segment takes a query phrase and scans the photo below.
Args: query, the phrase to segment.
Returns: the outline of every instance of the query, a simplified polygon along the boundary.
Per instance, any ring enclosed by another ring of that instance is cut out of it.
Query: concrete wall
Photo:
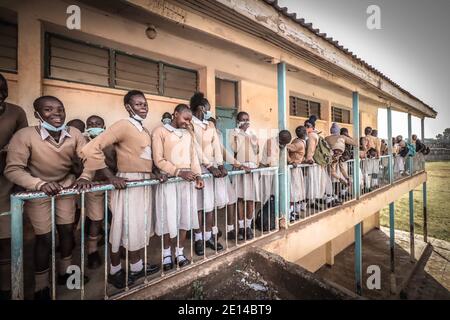
[[[253,129],[277,129],[277,108],[276,65],[265,62],[259,57],[247,50],[238,50],[229,44],[184,30],[183,28],[166,21],[160,21],[158,25],[158,36],[152,41],[145,36],[145,25],[80,4],[82,15],[82,31],[71,31],[65,28],[67,3],[63,1],[41,1],[38,6],[34,1],[1,1],[0,5],[18,13],[19,37],[18,60],[19,66],[18,75],[5,74],[9,81],[10,89],[10,101],[24,107],[31,123],[37,123],[33,116],[32,101],[41,94],[57,95],[66,104],[68,120],[75,118],[85,119],[95,113],[104,117],[108,126],[125,115],[122,104],[122,97],[126,91],[56,80],[43,79],[43,67],[44,33],[48,31],[66,36],[149,58],[155,59],[198,70],[199,74],[199,88],[206,93],[214,108],[215,95],[214,80],[216,76],[239,81],[239,108],[250,112]],[[328,135],[331,113],[331,103],[337,103],[351,108],[351,92],[343,94],[332,88],[313,83],[309,77],[293,72],[288,72],[287,82],[288,92],[320,100],[322,104],[324,120],[318,122],[318,129]],[[147,95],[151,113],[146,124],[152,128],[159,125],[160,116],[166,111],[171,112],[176,104],[188,101],[159,96]],[[361,103],[361,109],[371,114],[370,124],[376,128],[377,111],[374,105]],[[291,117],[289,121],[289,127],[292,131],[298,125],[303,123],[304,119]]]

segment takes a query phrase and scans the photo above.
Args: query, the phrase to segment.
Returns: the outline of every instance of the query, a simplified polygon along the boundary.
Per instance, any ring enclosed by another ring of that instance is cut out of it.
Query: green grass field
[[[427,189],[428,193],[428,235],[446,241],[450,241],[450,162],[431,162],[426,164],[426,168],[428,175]],[[409,231],[409,197],[408,193],[395,203],[395,228],[402,230]],[[415,232],[419,234],[423,234],[423,205],[422,186],[414,191]],[[381,211],[380,220],[381,225],[389,227],[389,209],[387,207]]]

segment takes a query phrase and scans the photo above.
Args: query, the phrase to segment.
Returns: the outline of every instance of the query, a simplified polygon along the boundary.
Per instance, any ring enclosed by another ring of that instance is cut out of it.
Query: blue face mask
[[[211,111],[208,111],[204,112],[204,119],[207,120],[211,118],[212,117],[212,113]]]
[[[94,137],[96,137],[105,131],[105,129],[103,128],[88,128],[86,131],[88,132],[89,136]]]
[[[58,127],[56,127],[43,120],[39,113],[37,113],[39,118],[41,122],[41,127],[45,128],[47,131],[58,132],[59,132],[65,129],[66,127],[66,125],[64,123],[62,126]]]

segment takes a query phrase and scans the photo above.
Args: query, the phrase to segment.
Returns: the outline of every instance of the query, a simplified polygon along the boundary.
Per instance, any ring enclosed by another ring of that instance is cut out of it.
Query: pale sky
[[[298,17],[304,18],[315,27],[337,40],[345,47],[370,64],[397,83],[402,87],[435,109],[438,113],[437,120],[425,119],[425,137],[430,138],[443,132],[445,128],[450,127],[450,108],[448,104],[450,97],[450,0],[435,0],[431,1],[415,0],[279,0],[279,5],[288,7],[290,12],[296,12]],[[366,26],[366,21],[368,17],[366,10],[369,5],[378,5],[381,10],[381,30],[369,30]],[[407,115],[395,112],[393,116],[393,134],[407,136]],[[387,137],[386,112],[379,111],[379,127],[380,137]],[[413,118],[413,133],[421,134],[419,119]]]

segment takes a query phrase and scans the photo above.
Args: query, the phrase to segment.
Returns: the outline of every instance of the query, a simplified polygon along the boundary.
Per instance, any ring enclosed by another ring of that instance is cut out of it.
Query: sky
[[[433,138],[450,126],[450,61],[450,0],[436,0],[430,1],[416,0],[280,0],[278,5],[288,7],[290,12],[296,12],[298,17],[302,17],[316,28],[337,40],[344,46],[397,83],[402,87],[435,109],[438,113],[437,119],[425,119],[425,138]],[[366,12],[369,5],[376,5],[380,7],[381,17],[381,29],[369,30],[366,23],[369,16]],[[393,112],[393,134],[407,136],[408,129],[406,113]],[[386,111],[380,109],[378,120],[380,137],[387,137]],[[420,120],[413,116],[412,127],[413,133],[421,134]]]

